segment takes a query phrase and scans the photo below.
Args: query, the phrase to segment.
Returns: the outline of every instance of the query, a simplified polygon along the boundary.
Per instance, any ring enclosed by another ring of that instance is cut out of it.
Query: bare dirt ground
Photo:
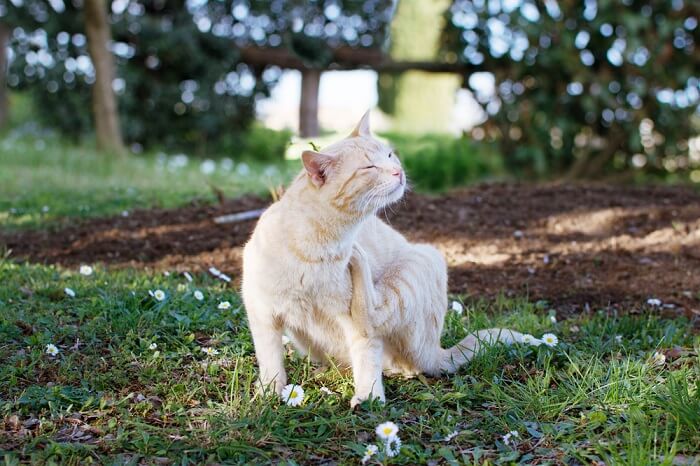
[[[602,185],[562,185],[484,184],[438,196],[411,194],[382,216],[412,240],[434,244],[445,254],[449,265],[451,291],[474,297],[527,296],[532,300],[542,299],[571,310],[598,307],[637,306],[653,296],[674,307],[674,311],[693,317],[700,315],[700,193],[687,188],[671,187],[622,187]],[[128,266],[175,271],[206,271],[211,265],[236,278],[240,273],[242,248],[255,224],[255,220],[219,226],[212,221],[213,216],[263,207],[270,201],[253,196],[228,201],[219,206],[193,205],[173,210],[155,209],[135,211],[128,216],[98,219],[51,231],[37,231],[0,234],[0,242],[12,250],[11,256],[17,260],[59,264],[70,267],[83,263],[103,263],[113,266]]]

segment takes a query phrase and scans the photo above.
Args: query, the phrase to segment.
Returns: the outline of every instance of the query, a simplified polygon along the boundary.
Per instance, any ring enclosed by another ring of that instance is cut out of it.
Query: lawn
[[[449,311],[443,345],[452,345],[471,330],[500,325],[540,336],[549,332],[559,337],[556,346],[496,346],[485,351],[455,376],[441,378],[387,379],[387,405],[366,404],[351,412],[352,379],[348,372],[336,368],[323,372],[288,351],[289,380],[305,389],[301,406],[289,406],[275,397],[254,396],[255,359],[244,310],[234,286],[206,274],[167,273],[153,268],[108,267],[94,262],[92,274],[80,274],[80,268],[23,262],[0,248],[0,358],[0,456],[5,464],[268,464],[360,464],[368,444],[379,448],[368,464],[700,464],[700,341],[695,324],[683,317],[671,318],[654,304],[630,305],[619,311],[596,309],[568,316],[557,306],[515,298],[482,299],[467,295],[450,297],[464,304],[464,312]],[[251,192],[263,193],[298,171],[298,163],[267,165],[217,159],[212,173],[203,160],[161,154],[117,160],[99,158],[94,152],[53,141],[16,138],[2,142],[0,181],[0,228],[7,230],[53,226],[95,216],[129,215],[132,209],[217,201],[214,186],[228,196]],[[397,424],[402,446],[397,456],[388,459],[374,429],[385,420]]]
[[[255,362],[244,311],[236,292],[211,276],[194,276],[192,283],[183,275],[129,270],[109,271],[97,266],[91,275],[52,267],[18,264],[0,261],[0,381],[0,415],[4,420],[0,437],[5,462],[84,464],[89,463],[263,463],[302,464],[332,462],[359,463],[366,445],[376,442],[374,427],[388,419],[398,424],[403,445],[399,455],[388,461],[380,452],[372,460],[401,464],[433,462],[444,464],[482,463],[587,464],[600,460],[608,464],[693,464],[700,452],[700,341],[686,320],[663,320],[650,309],[643,315],[610,315],[602,311],[560,320],[547,304],[503,299],[488,303],[466,299],[464,313],[449,312],[443,344],[452,345],[469,330],[495,325],[510,327],[539,336],[546,332],[558,335],[558,346],[494,346],[455,376],[438,379],[388,379],[386,406],[370,405],[354,412],[348,408],[352,389],[350,374],[336,369],[319,373],[306,361],[289,354],[290,381],[302,386],[306,394],[302,406],[290,407],[273,398],[254,397]],[[163,290],[165,298],[159,302],[149,291]],[[59,349],[55,357],[46,353],[50,343]],[[502,436],[517,431],[506,443]],[[201,301],[194,296],[197,289],[204,295]]]

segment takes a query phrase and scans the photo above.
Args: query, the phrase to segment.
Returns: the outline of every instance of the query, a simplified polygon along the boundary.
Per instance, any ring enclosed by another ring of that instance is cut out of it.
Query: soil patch
[[[700,313],[700,193],[685,187],[625,187],[585,184],[566,185],[484,184],[436,196],[412,194],[381,216],[412,240],[434,244],[446,255],[450,269],[450,290],[475,297],[524,296],[571,308],[591,308],[644,303],[650,297],[658,298],[692,316]],[[223,205],[191,205],[176,209],[134,210],[129,216],[95,219],[55,231],[34,231],[0,234],[0,244],[6,244],[16,259],[74,267],[80,264],[101,262],[113,266],[128,266],[177,271],[203,272],[213,266],[235,278],[240,275],[242,247],[255,226],[255,220],[217,226],[212,220],[214,216],[264,207],[269,200],[249,196],[226,201]]]

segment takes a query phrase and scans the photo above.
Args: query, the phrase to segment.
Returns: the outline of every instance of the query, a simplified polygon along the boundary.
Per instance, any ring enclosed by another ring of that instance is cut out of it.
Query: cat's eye
[[[363,167],[359,168],[364,170],[365,169],[377,168],[376,167],[375,165],[370,165],[368,166]]]
[[[388,158],[391,158],[393,156],[393,152],[391,152],[388,154]]]

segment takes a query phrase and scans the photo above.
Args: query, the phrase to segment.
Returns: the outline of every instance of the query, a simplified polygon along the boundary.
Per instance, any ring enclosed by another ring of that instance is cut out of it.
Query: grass
[[[229,198],[251,192],[261,194],[285,182],[299,170],[295,163],[266,164],[240,160],[224,159],[215,160],[197,159],[181,154],[148,154],[123,158],[115,158],[99,154],[90,148],[68,145],[54,137],[23,136],[9,135],[0,145],[0,227],[7,229],[46,226],[67,218],[81,218],[120,214],[131,209],[143,207],[174,207],[198,200],[204,202],[215,202],[217,198],[215,190],[219,190]],[[206,169],[213,167],[213,173],[205,174]]]
[[[118,215],[136,208],[163,207],[176,207],[195,201],[213,203],[217,201],[217,192],[231,198],[247,193],[265,194],[280,185],[284,185],[297,173],[301,165],[298,160],[278,161],[257,161],[246,153],[260,154],[269,151],[279,151],[286,133],[275,133],[269,130],[255,129],[247,140],[248,147],[228,158],[210,159],[193,157],[182,154],[148,153],[117,158],[98,153],[88,146],[77,146],[66,143],[50,133],[44,133],[29,123],[10,131],[0,144],[0,228],[9,229],[48,227],[74,219]],[[467,140],[440,136],[412,136],[388,133],[387,138],[399,151],[413,186],[419,191],[437,191],[503,175],[502,160],[494,154],[488,154]],[[298,154],[309,146],[308,141],[300,140],[289,146],[288,154]],[[336,135],[320,140],[325,144],[345,135]]]
[[[495,325],[516,328],[538,336],[547,331],[558,335],[561,343],[555,347],[492,347],[455,376],[436,379],[387,379],[387,405],[370,404],[355,412],[348,409],[353,384],[349,373],[337,369],[316,373],[311,363],[288,353],[289,380],[302,385],[307,395],[301,407],[289,407],[274,398],[254,397],[255,359],[244,312],[237,294],[209,276],[196,276],[191,284],[184,276],[129,270],[109,271],[98,267],[92,276],[82,276],[76,271],[0,260],[0,417],[0,457],[8,464],[166,463],[301,464],[332,462],[358,464],[366,444],[375,442],[374,427],[387,419],[399,424],[403,446],[399,455],[391,460],[378,456],[373,459],[393,464],[563,464],[666,464],[683,459],[697,462],[700,454],[700,340],[686,320],[665,320],[653,315],[625,316],[600,312],[551,323],[546,305],[502,298],[493,304],[467,299],[465,314],[448,313],[444,343],[449,346],[470,330]],[[502,435],[515,429],[520,435],[515,445],[503,443]],[[167,299],[158,303],[147,291],[163,289]],[[61,352],[54,358],[45,353],[46,344],[56,344]],[[667,361],[656,364],[651,355],[666,352]],[[233,303],[229,310],[218,310],[218,303],[225,300]],[[218,349],[219,355],[207,356],[202,347]],[[192,294],[200,289],[206,297],[200,303]],[[444,437],[456,430],[460,433],[448,442]],[[75,291],[74,299],[65,294],[65,286]],[[330,388],[334,395],[323,394],[321,387]]]

